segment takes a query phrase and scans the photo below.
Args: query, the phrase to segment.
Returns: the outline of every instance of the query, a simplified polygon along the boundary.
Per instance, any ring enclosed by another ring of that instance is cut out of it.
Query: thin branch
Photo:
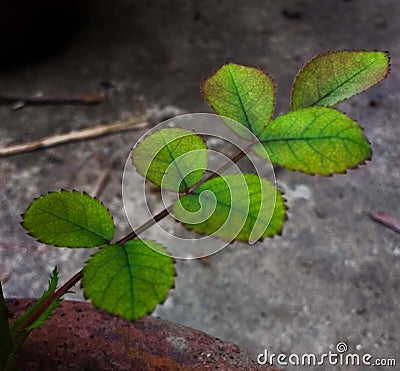
[[[100,93],[95,93],[77,96],[52,97],[50,96],[23,96],[4,93],[0,93],[0,103],[6,104],[15,103],[19,103],[23,106],[17,108],[20,108],[25,105],[51,105],[82,104],[86,105],[97,104],[101,103],[105,98],[104,94]]]
[[[99,198],[103,192],[109,181],[111,176],[111,173],[118,161],[115,159],[111,161],[110,161],[109,165],[103,170],[101,172],[92,188],[91,195],[96,198]]]
[[[28,337],[32,330],[32,329],[27,330],[30,326],[36,322],[40,317],[54,301],[60,298],[69,291],[69,289],[82,279],[82,270],[76,274],[64,284],[61,288],[56,291],[42,303],[39,307],[35,308],[33,312],[29,314],[25,320],[21,323],[17,327],[13,329],[12,343],[12,347],[8,357],[8,361],[4,369],[5,370],[14,370],[15,368],[13,363],[27,337]],[[1,367],[0,370],[4,370]]]
[[[170,210],[172,209],[173,205],[169,205],[171,206],[165,208],[155,216],[151,219],[150,219],[134,231],[133,231],[118,241],[117,240],[117,244],[123,244],[135,238],[140,234],[147,230],[148,229],[156,223],[164,218],[169,215]]]
[[[110,124],[94,126],[94,127],[73,131],[63,134],[47,137],[34,141],[26,143],[0,148],[0,157],[4,157],[51,147],[66,143],[90,139],[114,133],[131,130],[136,130],[144,128],[148,126],[148,122],[144,116],[136,117],[126,120],[117,121]]]
[[[123,244],[130,240],[136,238],[139,234],[143,232],[149,228],[157,222],[165,217],[169,214],[169,209],[172,207],[168,207],[163,210],[152,219],[149,220],[137,229],[137,230],[130,233],[123,238],[118,241],[117,244]],[[66,294],[69,290],[83,278],[83,270],[81,270],[72,277],[61,287],[47,300],[45,304],[49,304],[56,299],[61,297]],[[47,308],[44,306],[43,311]]]
[[[64,295],[76,284],[83,278],[83,274],[81,270],[72,277],[61,287],[57,290],[48,298],[44,301],[42,305],[35,310],[26,320],[19,325],[19,329],[25,329],[32,325],[45,311],[54,301],[60,298]]]
[[[36,320],[46,309],[52,302],[58,298],[60,298],[64,295],[76,284],[83,278],[83,270],[81,270],[72,277],[50,297],[46,301],[39,309],[23,323],[23,327],[26,328]],[[123,244],[137,237],[156,223],[168,216],[171,209],[172,209],[173,205],[171,205],[165,208],[152,218],[147,221],[138,228],[116,242],[118,244]],[[243,151],[238,152],[232,159],[220,167],[216,172],[211,174],[202,181],[197,186],[219,175],[229,168],[232,164],[237,162],[244,157],[247,151],[254,145],[252,144]],[[184,194],[189,194],[197,188],[195,188]]]
[[[135,238],[146,230],[152,226],[157,222],[168,216],[170,211],[174,207],[171,205],[162,210],[154,217],[143,224],[138,228],[127,235],[118,241],[117,240],[117,244],[123,244]],[[251,149],[254,143],[252,143],[246,148],[242,151],[240,151],[228,161],[217,170],[204,179],[199,182],[188,191],[184,194],[186,195],[190,194],[202,184],[218,176],[223,173],[234,163],[236,163],[245,156],[247,152]]]

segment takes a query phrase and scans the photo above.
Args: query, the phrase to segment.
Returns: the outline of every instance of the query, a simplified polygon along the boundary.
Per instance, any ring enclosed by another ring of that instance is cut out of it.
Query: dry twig
[[[38,140],[22,144],[19,144],[0,148],[0,157],[4,157],[51,147],[66,143],[90,139],[114,133],[131,130],[136,130],[144,128],[148,126],[148,120],[143,116],[136,117],[126,120],[117,121],[110,124],[94,126],[94,127],[73,131],[63,134],[46,137]]]
[[[54,97],[48,96],[22,96],[4,93],[0,93],[0,103],[7,104],[18,104],[17,109],[21,108],[26,105],[51,105],[74,104],[83,104],[88,105],[93,104],[97,104],[101,103],[105,99],[104,94],[100,93],[96,93],[77,96]]]
[[[104,170],[102,170],[96,181],[96,182],[92,188],[91,195],[94,197],[99,198],[105,189],[111,177],[112,170],[114,169],[118,162],[118,160],[114,158]]]

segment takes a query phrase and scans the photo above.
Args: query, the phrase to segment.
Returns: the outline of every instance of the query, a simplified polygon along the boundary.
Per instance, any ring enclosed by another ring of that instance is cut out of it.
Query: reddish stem
[[[83,278],[83,270],[81,270],[72,277],[61,287],[57,290],[22,324],[20,328],[26,328],[36,321],[40,316],[54,300],[60,298],[64,295],[76,284]],[[123,244],[137,237],[156,223],[169,215],[169,213],[173,205],[165,208],[155,216],[144,223],[137,229],[116,242],[118,244]],[[186,193],[187,194],[191,193],[201,184],[218,176],[230,167],[232,163],[236,163],[245,156],[247,151],[255,144],[251,143],[245,150],[238,153],[228,162],[221,166],[218,170],[207,177]]]
[[[76,284],[83,278],[82,270],[76,274],[72,277],[61,287],[53,293],[50,297],[45,300],[41,306],[37,308],[37,310],[32,313],[20,326],[21,329],[24,329],[30,326],[41,316],[54,300],[61,298],[65,294]]]

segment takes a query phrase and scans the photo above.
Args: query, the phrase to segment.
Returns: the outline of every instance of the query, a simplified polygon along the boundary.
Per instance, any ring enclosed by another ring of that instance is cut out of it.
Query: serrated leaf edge
[[[144,175],[139,172],[137,167],[134,161],[133,151],[146,139],[150,137],[157,132],[164,129],[181,129],[193,133],[191,134],[187,134],[182,137],[194,135],[200,138],[204,144],[206,152],[208,149],[207,142],[202,134],[197,133],[194,129],[190,129],[179,126],[175,127],[167,127],[152,131],[151,133],[145,133],[135,144],[131,149],[129,157],[130,157],[130,163],[135,169],[138,174],[143,177],[146,181],[151,183],[154,186],[161,189],[161,186],[155,184]],[[190,189],[194,187],[201,181],[201,177],[194,185],[188,188],[184,191],[178,193],[185,193]],[[184,154],[189,153],[197,150],[186,151]],[[191,115],[190,113],[186,115]],[[181,154],[178,158],[182,156]],[[158,151],[156,155],[159,153]]]
[[[277,186],[276,189],[281,193],[281,197],[283,202],[284,210],[284,218],[283,218],[280,230],[276,233],[271,235],[261,237],[253,244],[261,242],[267,239],[269,240],[277,237],[281,237],[283,233],[283,226],[285,222],[289,219],[287,212],[290,209],[287,203],[287,200],[284,196],[285,193],[279,188]],[[191,224],[186,224],[179,220],[177,222],[185,228],[189,230],[199,236],[210,236],[205,232],[199,232],[195,231]],[[229,246],[235,242],[239,242],[237,243],[249,245],[248,240],[242,239],[234,239],[229,242]],[[213,238],[227,242],[218,236],[213,236]],[[273,213],[269,222],[270,223],[272,219]],[[217,251],[211,255],[218,253]],[[260,177],[262,179],[266,179],[261,177]],[[200,257],[196,259],[201,259]],[[267,229],[269,225],[268,224]],[[275,206],[274,209],[275,211]]]
[[[113,239],[115,235],[115,222],[114,218],[109,209],[105,206],[103,202],[96,197],[91,195],[85,191],[79,191],[74,189],[70,190],[65,189],[61,187],[60,191],[50,191],[45,194],[35,197],[33,201],[29,204],[26,210],[23,214],[20,214],[22,221],[19,223],[26,233],[28,235],[37,241],[43,244],[50,246],[54,246],[60,248],[78,249],[97,248],[103,246],[109,245]],[[64,246],[56,244],[49,244],[43,241],[38,237],[31,234],[23,225],[24,221],[24,217],[29,208],[36,200],[46,196],[50,194],[57,193],[61,193],[63,192],[83,194],[88,196],[93,199],[97,200],[108,212],[111,218],[113,225],[113,236],[109,242],[100,245],[88,247],[76,247]]]
[[[232,61],[228,61],[228,62],[221,65],[216,69],[209,75],[202,79],[200,86],[200,92],[209,107],[219,116],[228,118],[228,119],[237,122],[233,119],[222,115],[215,112],[204,91],[204,85],[206,81],[216,75],[220,69],[226,66],[231,64],[249,68],[254,69],[260,71],[264,75],[271,81],[273,88],[273,103],[271,113],[266,123],[264,124],[264,128],[270,123],[273,117],[275,111],[277,98],[277,85],[274,79],[266,72],[260,67],[246,64],[242,64],[236,63]],[[260,130],[259,136],[263,130]],[[247,128],[250,132],[250,128]],[[257,137],[254,133],[252,134]],[[238,123],[242,125],[244,124]]]
[[[292,84],[291,91],[290,103],[291,111],[293,111],[292,107],[293,103],[293,93],[295,85],[297,81],[297,77],[301,74],[305,67],[319,58],[323,56],[340,52],[378,52],[383,53],[387,56],[388,62],[386,73],[382,78],[367,88],[347,98],[342,99],[333,105],[334,106],[344,101],[352,98],[362,93],[376,85],[381,82],[388,77],[391,71],[391,57],[389,51],[385,50],[384,51],[380,50],[357,50],[340,49],[336,50],[332,50],[323,52],[318,54],[306,62],[300,69],[296,75],[294,79]],[[331,106],[325,106],[328,107],[333,107]],[[302,108],[307,108],[306,106]]]
[[[48,319],[54,314],[53,312],[58,306],[62,299],[61,298],[57,298],[51,302],[48,306],[31,325],[23,328],[19,328],[23,323],[26,319],[30,313],[34,312],[36,307],[40,307],[40,305],[48,299],[56,291],[58,282],[58,270],[56,266],[50,275],[50,279],[48,283],[48,287],[39,299],[35,302],[32,305],[27,311],[27,312],[19,316],[13,323],[10,328],[14,337],[17,336],[18,332],[30,331],[43,325],[47,319]],[[41,317],[45,316],[45,318]]]
[[[362,161],[358,163],[353,166],[348,167],[342,171],[336,171],[329,174],[324,174],[316,172],[312,172],[312,173],[297,169],[290,168],[277,162],[270,161],[273,165],[277,165],[281,168],[293,172],[297,172],[311,176],[319,176],[327,178],[336,175],[342,175],[347,174],[348,171],[358,169],[359,167],[367,165],[367,162],[370,162],[372,160],[373,152],[372,148],[371,143],[364,134],[364,139],[368,144],[370,151],[370,156]],[[335,110],[340,113],[341,113],[353,121],[360,128],[363,133],[365,132],[364,128],[359,124],[357,120],[353,119],[344,112],[339,111],[334,108],[328,107],[320,107]],[[308,109],[313,107],[301,108],[304,109]],[[289,111],[290,113],[295,111]]]
[[[90,300],[91,304],[97,309],[101,310],[113,315],[116,315],[128,321],[135,321],[141,318],[146,315],[149,315],[154,312],[154,311],[158,305],[164,305],[165,301],[167,300],[169,295],[168,295],[170,291],[175,289],[176,287],[175,277],[179,277],[175,266],[176,262],[175,258],[171,256],[168,256],[172,259],[174,271],[174,276],[173,285],[169,288],[168,293],[163,300],[157,303],[155,307],[151,310],[146,311],[143,315],[137,318],[130,319],[126,319],[126,318],[121,316],[120,314],[111,312],[94,303],[93,302],[86,294],[85,290],[83,289],[83,293],[84,297],[86,300]],[[148,241],[153,242],[159,245],[161,245],[160,243],[154,240],[150,239],[145,239],[145,241]],[[89,259],[85,262],[85,266],[91,259],[98,251],[97,252],[91,255]],[[84,278],[83,276],[81,286],[84,288]],[[138,237],[134,239],[129,241],[137,240],[141,240],[142,242],[142,239]],[[99,250],[103,248],[105,248],[108,246],[102,246]],[[116,245],[120,245],[122,244],[118,244]]]

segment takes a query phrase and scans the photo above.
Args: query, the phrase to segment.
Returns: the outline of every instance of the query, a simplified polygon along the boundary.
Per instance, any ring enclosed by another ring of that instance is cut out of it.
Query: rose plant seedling
[[[100,248],[86,263],[83,269],[57,290],[58,279],[57,268],[51,275],[48,289],[28,311],[9,326],[3,295],[0,287],[0,370],[10,368],[13,359],[31,330],[43,324],[66,293],[81,280],[85,297],[96,307],[129,320],[134,320],[153,311],[156,305],[163,302],[174,285],[175,270],[173,257],[169,255],[167,248],[154,241],[139,238],[139,234],[170,214],[182,222],[184,227],[200,234],[213,235],[225,241],[237,240],[251,243],[281,233],[283,223],[286,218],[285,203],[280,191],[269,181],[254,174],[206,174],[207,158],[207,146],[202,137],[193,131],[179,128],[164,128],[145,137],[132,151],[131,160],[138,173],[156,186],[175,192],[178,196],[174,203],[122,239],[114,242],[114,224],[112,216],[101,202],[85,193],[63,190],[46,194],[34,200],[23,215],[22,225],[30,235],[43,243],[63,248]],[[336,104],[369,88],[385,78],[389,72],[389,56],[387,52],[349,51],[334,51],[318,55],[303,67],[294,80],[291,97],[291,111],[273,118],[276,94],[274,81],[260,69],[231,63],[224,65],[202,83],[201,90],[207,102],[216,114],[221,115],[221,126],[233,120],[240,125],[231,128],[239,136],[249,141],[249,149],[264,159],[287,169],[326,176],[355,168],[371,158],[371,148],[360,127],[353,119],[333,108]],[[232,163],[239,161],[246,153],[240,152],[231,158]]]

